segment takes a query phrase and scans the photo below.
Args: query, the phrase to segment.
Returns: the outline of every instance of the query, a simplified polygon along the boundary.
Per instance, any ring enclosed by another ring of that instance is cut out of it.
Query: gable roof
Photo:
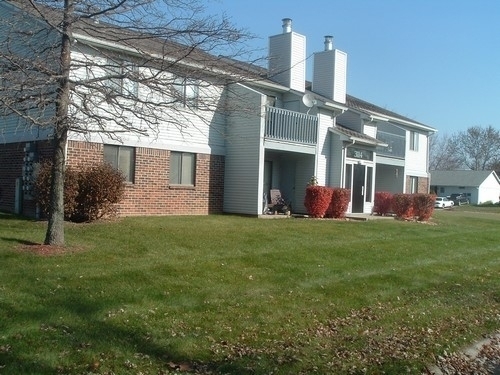
[[[248,82],[279,85],[268,76],[268,70],[255,64],[243,62],[223,56],[216,56],[202,50],[199,45],[185,45],[181,43],[165,39],[165,34],[157,35],[152,35],[136,30],[130,30],[93,19],[80,18],[73,26],[73,37],[77,40],[82,40],[86,43],[100,45],[105,48],[120,50],[139,56],[146,54],[161,60],[167,58],[166,67],[171,68],[177,63],[190,72],[201,71],[205,74],[216,74],[229,75],[241,82]],[[388,110],[350,95],[346,95],[346,104],[337,102],[311,91],[312,82],[306,81],[306,92],[310,93],[319,98],[330,108],[340,110],[350,109],[369,116],[380,117],[384,120],[411,126],[427,132],[434,133],[436,129],[394,112]],[[38,19],[45,18],[56,22],[56,24],[62,21],[62,13],[59,9],[47,6],[39,6],[37,11],[27,4],[18,0],[5,1]]]
[[[420,129],[434,134],[437,130],[434,128],[399,114],[363,100],[348,94],[346,96],[346,103],[344,104],[338,103],[314,92],[310,91],[312,88],[312,82],[308,81],[306,83],[306,91],[312,94],[315,98],[319,98],[324,101],[328,101],[348,108],[351,110],[370,116],[379,117],[385,120],[395,123],[399,123]]]
[[[496,179],[500,185],[500,179],[494,171],[482,170],[461,170],[443,171],[439,171],[435,170],[430,172],[431,174],[431,185],[436,186],[454,186],[475,187],[479,187],[486,179],[489,175],[493,174]]]

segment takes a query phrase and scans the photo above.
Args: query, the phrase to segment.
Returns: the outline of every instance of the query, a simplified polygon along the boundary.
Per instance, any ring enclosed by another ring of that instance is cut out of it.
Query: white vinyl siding
[[[143,129],[147,129],[148,134],[144,135],[131,132],[120,132],[120,139],[122,144],[138,147],[156,148],[197,153],[223,155],[225,139],[224,129],[225,125],[225,114],[216,110],[223,99],[223,89],[220,85],[196,81],[186,89],[186,95],[198,103],[202,99],[205,107],[203,111],[194,112],[188,108],[181,108],[174,103],[169,107],[159,108],[157,113],[160,121],[159,126],[153,126],[139,117],[129,116],[130,125]],[[72,52],[72,60],[80,62],[81,68],[72,70],[73,79],[80,79],[100,77],[105,74],[104,70],[97,66],[90,72],[84,67],[85,61],[95,59],[100,66],[106,66],[107,57],[103,54],[97,55],[96,51],[81,44],[77,44]],[[80,141],[102,142],[101,136],[89,133],[84,135],[76,133],[71,133],[68,139]],[[146,84],[139,84],[136,89],[138,97],[156,100],[161,100],[157,94],[152,94]],[[142,67],[133,67],[139,75],[146,76],[158,73]],[[95,110],[107,113],[106,103],[100,103],[100,107]],[[173,74],[164,73],[167,82],[174,82]],[[110,121],[106,129],[113,130],[119,127]],[[126,78],[122,83],[125,88],[129,83]],[[116,143],[105,137],[104,141],[108,143]],[[91,123],[86,125],[91,129],[93,125]],[[76,102],[79,98],[73,98]]]
[[[345,104],[346,100],[346,90],[347,54],[338,50],[329,50],[315,53],[314,58],[313,81],[313,91],[334,100],[334,101]]]
[[[283,85],[300,92],[305,92],[306,68],[306,40],[305,36],[292,32],[288,33],[278,34],[269,38],[269,47],[270,51],[269,62],[269,72],[273,80]]]
[[[331,160],[330,156],[331,152],[330,150],[331,144],[329,134],[329,129],[333,126],[333,122],[330,113],[321,113],[321,111],[319,115],[318,134],[318,152],[316,170],[316,176],[320,185],[327,185],[329,181],[328,180],[327,170],[328,168],[328,164]]]
[[[410,137],[409,146],[411,151],[419,151],[419,133],[418,133],[414,131],[410,131]]]
[[[413,150],[406,153],[405,161],[405,166],[404,170],[407,176],[424,177],[428,177],[427,141],[427,136],[423,134],[413,131],[407,131],[407,139],[408,145],[407,149],[413,147],[417,146],[418,150]]]
[[[51,48],[60,42],[60,35],[56,32],[48,29],[43,21],[33,18],[26,13],[18,12],[15,6],[5,1],[0,1],[0,14],[2,18],[10,22],[0,22],[0,40],[4,47],[23,58],[39,61],[43,71],[43,65],[49,65],[49,70],[53,68],[52,64],[59,51]],[[30,111],[30,116],[40,116],[39,120],[45,123],[43,127],[36,126],[14,114],[8,114],[1,108],[0,113],[0,143],[25,142],[50,139],[53,133],[52,120],[55,110],[55,105],[44,108],[43,114],[36,109]],[[27,87],[31,84],[33,79],[39,79],[38,84],[43,87],[46,95],[55,93],[54,86],[49,84],[46,80],[48,76],[31,72],[26,74],[21,73],[20,77],[28,82]],[[14,81],[10,83],[6,80],[2,83],[7,91],[11,88]],[[10,94],[0,91],[0,95]],[[12,89],[19,93],[18,87]]]
[[[264,131],[264,106],[266,102],[266,96],[238,84],[230,87],[229,106],[231,106],[231,100],[244,100],[248,107],[252,107],[252,111],[242,115],[238,112],[229,114],[226,138],[226,148],[224,188],[224,212],[257,215],[262,213],[263,203],[264,148],[262,142]]]

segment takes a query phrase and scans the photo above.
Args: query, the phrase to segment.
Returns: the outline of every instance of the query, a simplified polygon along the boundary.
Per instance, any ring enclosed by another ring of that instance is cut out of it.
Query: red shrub
[[[122,173],[106,162],[99,164],[85,167],[80,171],[79,178],[79,193],[77,199],[77,207],[72,217],[73,221],[93,221],[103,217],[114,216],[116,213],[116,204],[123,198],[125,187],[125,179]]]
[[[306,193],[305,197],[304,204],[308,213],[311,217],[320,218],[324,217],[332,199],[333,189],[328,187],[315,185],[309,185],[306,189]]]
[[[375,194],[373,212],[383,216],[391,212],[392,208],[392,204],[393,194],[389,192],[375,192]]]
[[[413,194],[413,208],[414,216],[416,216],[418,221],[427,221],[431,217],[434,210],[434,205],[436,196],[429,194]]]
[[[125,180],[122,173],[108,164],[98,164],[82,168],[78,170],[67,167],[65,172],[64,191],[64,212],[65,220],[69,220],[78,222],[96,220],[104,216],[111,216],[115,214],[116,210],[116,205],[123,197],[125,186]],[[40,164],[35,183],[35,188],[36,200],[45,214],[48,214],[50,206],[51,169],[53,165],[49,160]]]
[[[44,215],[48,215],[50,207],[50,191],[51,181],[52,161],[46,160],[40,163],[36,173],[35,186],[34,190],[35,194],[35,198],[41,209]],[[64,185],[64,215],[67,220],[73,215],[76,209],[77,203],[76,199],[78,195],[78,180],[79,172],[70,167],[66,167]]]
[[[394,212],[398,218],[407,219],[413,219],[414,214],[413,213],[413,198],[411,194],[394,194],[392,201],[392,208]]]
[[[350,190],[343,188],[333,188],[332,198],[326,214],[327,217],[336,218],[344,218],[350,201]]]

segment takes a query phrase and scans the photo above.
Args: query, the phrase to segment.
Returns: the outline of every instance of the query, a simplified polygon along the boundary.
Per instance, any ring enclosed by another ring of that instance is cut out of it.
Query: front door
[[[352,191],[352,213],[364,213],[365,189],[365,172],[366,168],[365,165],[359,164],[354,164],[353,176]]]

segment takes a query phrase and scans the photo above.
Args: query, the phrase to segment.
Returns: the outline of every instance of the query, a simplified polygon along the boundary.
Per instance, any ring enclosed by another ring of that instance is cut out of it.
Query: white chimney
[[[269,73],[269,78],[274,81],[299,92],[305,92],[306,68],[306,37],[292,31],[292,21],[289,17],[282,19],[283,33],[269,37],[269,61],[268,65]]]
[[[325,47],[324,51],[318,52],[314,54],[313,73],[312,91],[340,103],[346,104],[347,57],[346,53],[333,48],[333,37],[328,35],[324,40]]]

